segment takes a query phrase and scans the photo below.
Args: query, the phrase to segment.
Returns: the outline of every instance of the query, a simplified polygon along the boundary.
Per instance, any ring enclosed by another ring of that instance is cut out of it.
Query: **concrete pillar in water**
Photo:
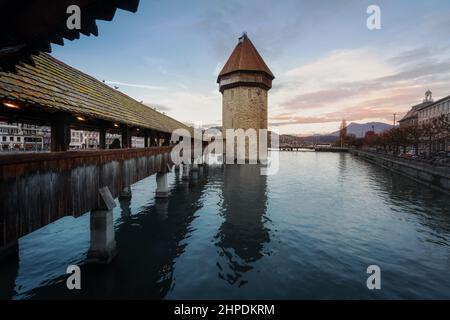
[[[108,188],[109,187],[104,187],[99,190],[100,196],[100,203],[98,208],[91,211],[90,222],[90,247],[87,255],[87,259],[86,263],[91,264],[109,264],[116,255],[117,253],[114,228],[113,219],[113,213],[112,209],[116,206],[113,198]]]
[[[124,186],[119,195],[119,199],[124,200],[128,200],[132,198],[131,186]]]
[[[156,180],[157,186],[155,198],[167,198],[169,194],[168,188],[168,184],[167,173],[165,172],[158,172],[156,175]]]
[[[182,180],[189,180],[189,165],[187,164],[183,164]]]

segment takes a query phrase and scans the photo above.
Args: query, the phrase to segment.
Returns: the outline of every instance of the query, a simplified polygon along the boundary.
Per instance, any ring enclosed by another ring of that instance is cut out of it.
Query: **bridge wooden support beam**
[[[156,198],[161,199],[168,198],[169,195],[168,182],[167,172],[158,172],[156,175],[156,180],[157,186],[156,190],[155,195]]]
[[[101,127],[99,130],[99,148],[102,149],[106,149],[106,131],[107,131],[105,127]]]
[[[51,121],[51,152],[68,151],[71,139],[70,122],[70,115],[63,113],[57,113],[52,116]]]
[[[144,147],[147,148],[150,146],[149,138],[149,134],[148,130],[145,130],[144,133]]]
[[[113,218],[113,208],[115,207],[115,203],[110,191],[107,187],[104,187],[99,190],[100,195],[100,203],[97,209],[91,211],[90,218],[90,247],[87,255],[87,259],[86,263],[91,264],[109,264],[117,254]]]
[[[166,133],[165,136],[165,142],[164,146],[170,146],[171,144],[171,140],[172,136],[171,133]]]
[[[157,135],[155,131],[150,131],[149,135],[150,139],[150,147],[156,146],[158,145],[157,140]]]
[[[125,125],[123,125],[121,129],[122,141],[122,148],[131,148],[132,146],[132,139],[131,128]]]

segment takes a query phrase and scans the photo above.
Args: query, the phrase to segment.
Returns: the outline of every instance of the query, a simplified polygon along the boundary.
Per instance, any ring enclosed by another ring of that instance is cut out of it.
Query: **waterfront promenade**
[[[405,159],[388,154],[375,152],[366,150],[350,149],[351,154],[362,158],[375,164],[406,176],[430,187],[450,194],[450,167],[446,166],[442,166],[432,165],[421,161]]]

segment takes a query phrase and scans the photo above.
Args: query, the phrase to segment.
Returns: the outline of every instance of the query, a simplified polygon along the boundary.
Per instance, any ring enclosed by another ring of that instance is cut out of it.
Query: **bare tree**
[[[342,120],[340,127],[340,144],[342,148],[347,137],[347,126],[345,118],[344,120]]]

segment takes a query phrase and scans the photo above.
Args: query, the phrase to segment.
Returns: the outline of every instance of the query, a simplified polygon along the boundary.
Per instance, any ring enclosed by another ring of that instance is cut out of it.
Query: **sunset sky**
[[[119,10],[112,22],[99,22],[99,37],[85,37],[61,46],[53,45],[53,56],[99,79],[118,86],[119,90],[146,104],[154,105],[171,116],[186,123],[200,123],[204,126],[221,125],[221,97],[216,80],[218,73],[237,43],[238,38],[245,30],[276,77],[269,95],[269,127],[284,133],[306,134],[336,131],[342,119],[352,122],[380,121],[392,124],[394,112],[402,116],[413,104],[420,103],[427,89],[432,89],[435,99],[450,95],[450,1],[438,0],[419,1],[407,0],[384,1],[346,0],[275,0],[226,0],[154,1],[142,0],[138,12],[134,14]],[[372,4],[380,5],[382,29],[370,31],[366,28],[367,7]]]

